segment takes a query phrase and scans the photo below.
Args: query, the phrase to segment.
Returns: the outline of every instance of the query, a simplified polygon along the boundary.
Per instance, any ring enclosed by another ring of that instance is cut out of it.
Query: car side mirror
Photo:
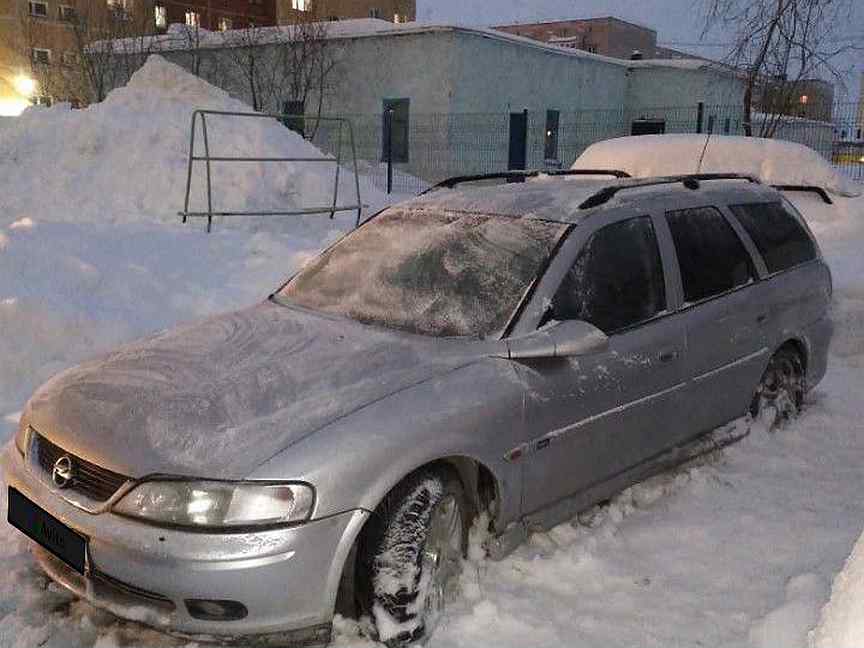
[[[527,335],[505,340],[506,354],[500,354],[512,360],[551,358],[561,358],[593,354],[605,351],[609,346],[609,340],[606,334],[596,327],[584,321],[569,320],[561,322],[553,322],[539,330]]]

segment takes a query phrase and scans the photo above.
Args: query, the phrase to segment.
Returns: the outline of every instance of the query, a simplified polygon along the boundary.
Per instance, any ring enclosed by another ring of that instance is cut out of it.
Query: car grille
[[[96,465],[72,454],[52,443],[39,434],[34,432],[35,441],[30,450],[35,449],[35,455],[33,459],[45,473],[50,483],[55,464],[63,455],[67,456],[72,460],[74,467],[74,477],[71,483],[65,490],[79,493],[96,502],[106,502],[129,478]]]

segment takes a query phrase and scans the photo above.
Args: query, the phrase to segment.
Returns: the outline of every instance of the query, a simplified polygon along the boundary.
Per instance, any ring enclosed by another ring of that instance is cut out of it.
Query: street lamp
[[[21,95],[28,98],[32,97],[36,93],[37,84],[34,79],[26,75],[20,74],[13,79],[13,85],[16,91]]]

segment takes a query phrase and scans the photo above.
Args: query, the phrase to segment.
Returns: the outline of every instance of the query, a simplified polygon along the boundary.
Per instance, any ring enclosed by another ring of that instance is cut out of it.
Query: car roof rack
[[[771,187],[780,191],[795,192],[804,192],[813,193],[819,196],[826,204],[833,205],[834,203],[826,190],[821,187],[810,185],[771,185]]]
[[[660,177],[636,180],[625,184],[608,186],[589,197],[580,205],[578,209],[588,209],[598,207],[608,202],[621,191],[649,187],[676,184],[680,183],[690,190],[699,190],[701,181],[726,180],[743,180],[753,184],[761,184],[760,180],[754,176],[734,173],[708,173],[704,174],[694,174]]]
[[[529,179],[544,175],[553,177],[584,176],[597,175],[610,176],[621,179],[632,178],[630,174],[622,170],[612,169],[571,169],[567,170],[515,170],[485,174],[457,176],[446,179],[434,185],[419,195],[424,195],[438,189],[451,189],[459,185],[487,180],[504,179],[514,183],[522,183]]]

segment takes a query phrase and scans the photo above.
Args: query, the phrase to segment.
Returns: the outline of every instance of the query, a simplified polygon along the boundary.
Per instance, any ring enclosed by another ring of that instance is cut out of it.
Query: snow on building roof
[[[452,24],[430,24],[414,22],[396,24],[380,19],[365,18],[315,23],[325,30],[325,37],[330,40],[338,40],[420,34],[455,33],[466,34],[543,50],[559,55],[602,62],[630,68],[632,62],[565,47],[495,30],[491,28],[475,27]],[[216,49],[235,46],[249,46],[248,30],[240,29],[213,32],[198,28],[190,28],[184,25],[171,25],[166,33],[145,38],[141,37],[95,42],[89,47],[93,49],[105,48],[117,54],[130,54],[145,51],[157,52],[188,49],[192,43],[197,49]],[[295,40],[295,26],[289,25],[255,28],[253,42],[257,45],[273,44]]]

